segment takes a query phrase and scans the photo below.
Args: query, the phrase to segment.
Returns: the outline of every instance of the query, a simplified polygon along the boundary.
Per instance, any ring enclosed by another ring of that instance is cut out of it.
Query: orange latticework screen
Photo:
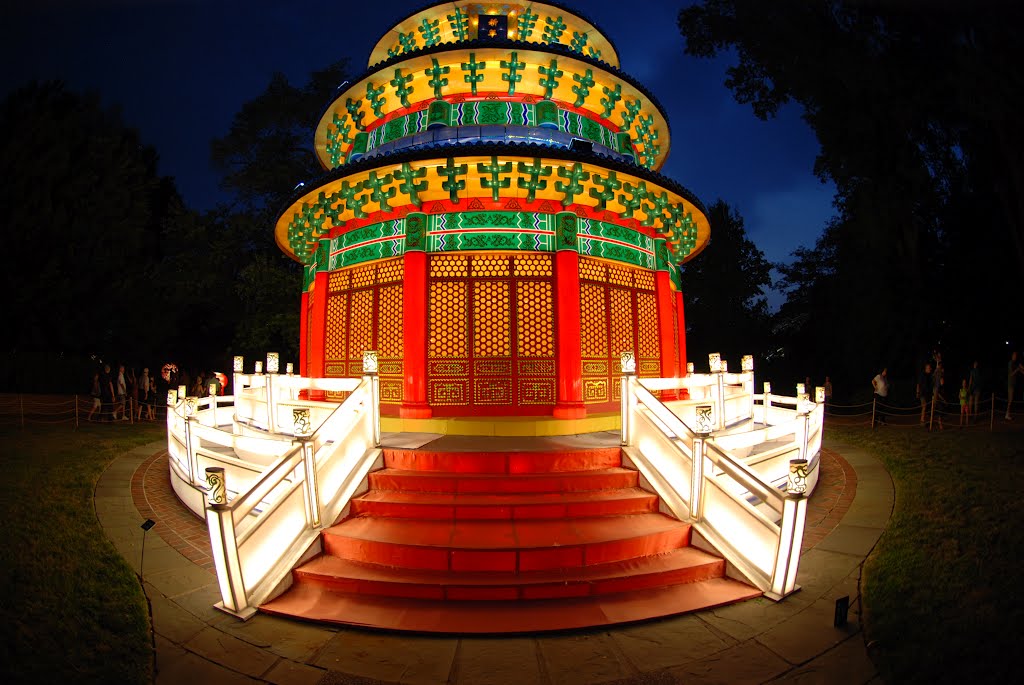
[[[362,353],[367,350],[378,350],[381,399],[382,404],[397,405],[402,402],[403,312],[403,297],[402,293],[403,259],[392,259],[335,271],[328,276],[326,323],[324,346],[325,375],[329,377],[356,377],[362,374]],[[328,394],[330,399],[341,399],[341,395]]]
[[[653,274],[648,271],[581,257],[579,266],[580,284],[582,382],[585,404],[607,406],[591,408],[615,409],[619,400],[620,356],[623,351],[632,350],[636,353],[639,376],[656,377],[661,375],[658,318]]]
[[[427,355],[428,403],[449,413],[505,414],[516,413],[544,413],[555,404],[555,321],[552,259],[550,255],[519,254],[511,255],[434,255],[430,257],[428,275],[428,326]]]

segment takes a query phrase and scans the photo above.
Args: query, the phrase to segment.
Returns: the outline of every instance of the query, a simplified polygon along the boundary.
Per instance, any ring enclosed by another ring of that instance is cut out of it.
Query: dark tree
[[[785,102],[797,102],[822,145],[815,169],[822,178],[835,181],[837,217],[815,248],[798,251],[795,264],[782,269],[789,297],[776,327],[789,335],[790,355],[816,354],[826,367],[859,365],[858,373],[882,363],[909,369],[921,348],[938,344],[976,350],[988,341],[1024,334],[1019,317],[1007,317],[1000,299],[1024,286],[1024,133],[1017,122],[1024,105],[1024,79],[1017,65],[1024,62],[1024,45],[1015,34],[1024,16],[1021,4],[996,2],[841,2],[837,0],[706,0],[680,12],[687,54],[706,57],[733,50],[738,61],[729,69],[726,85],[761,118],[772,117]],[[814,339],[816,352],[804,343]]]
[[[239,306],[232,313],[235,324],[232,346],[236,352],[257,358],[269,349],[279,350],[285,357],[297,360],[299,337],[299,297],[302,273],[301,266],[281,253],[274,242],[273,229],[277,216],[298,182],[309,180],[325,172],[314,155],[313,138],[318,118],[344,79],[345,63],[339,62],[312,73],[308,82],[301,87],[290,84],[284,75],[275,73],[265,92],[245,104],[235,117],[227,135],[212,142],[213,162],[224,171],[222,186],[234,194],[236,201],[230,208],[221,208],[211,220],[234,242],[235,255],[227,255],[226,267],[233,280],[232,296]]]
[[[157,176],[155,150],[141,144],[137,132],[127,127],[116,109],[104,107],[97,95],[81,95],[67,91],[61,83],[34,83],[11,93],[0,105],[0,214],[4,245],[0,258],[7,324],[2,333],[4,356],[21,378],[30,373],[41,380],[54,359],[81,358],[93,353],[126,355],[149,352],[159,344],[160,331],[149,312],[158,305],[151,299],[151,281],[159,249],[161,228],[171,208],[180,204],[173,182]],[[18,385],[11,373],[5,374],[5,385]]]
[[[687,353],[699,367],[709,352],[720,352],[735,365],[743,354],[754,354],[763,360],[767,351],[768,313],[765,291],[771,284],[771,266],[762,253],[747,236],[742,217],[724,201],[719,200],[709,207],[709,218],[712,229],[712,240],[702,253],[683,267],[682,278],[687,324]]]

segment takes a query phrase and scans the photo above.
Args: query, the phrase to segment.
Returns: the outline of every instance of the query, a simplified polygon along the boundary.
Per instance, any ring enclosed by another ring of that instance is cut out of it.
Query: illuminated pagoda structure
[[[699,254],[710,238],[705,208],[689,191],[659,173],[671,147],[666,116],[649,90],[622,71],[614,44],[588,20],[554,3],[455,2],[425,8],[402,20],[374,46],[366,73],[342,85],[315,127],[315,151],[327,174],[300,187],[275,226],[279,248],[305,265],[301,326],[301,372],[308,377],[360,376],[364,350],[378,350],[382,414],[407,418],[490,416],[578,418],[619,408],[619,354],[634,350],[640,377],[685,376],[686,354],[680,265]]]

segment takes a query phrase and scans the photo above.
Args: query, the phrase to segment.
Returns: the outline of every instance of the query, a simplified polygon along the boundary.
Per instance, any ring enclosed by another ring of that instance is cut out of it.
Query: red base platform
[[[385,468],[369,475],[370,490],[353,501],[349,518],[323,532],[323,554],[293,571],[293,588],[261,607],[262,611],[305,619],[399,630],[453,633],[511,633],[581,628],[642,620],[715,606],[760,595],[756,589],[724,577],[725,561],[689,546],[690,526],[658,511],[658,497],[638,487],[638,473],[622,467],[618,447],[521,452],[444,452],[425,450],[384,450]]]

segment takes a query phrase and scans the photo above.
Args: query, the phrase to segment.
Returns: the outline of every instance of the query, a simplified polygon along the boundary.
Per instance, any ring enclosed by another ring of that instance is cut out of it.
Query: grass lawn
[[[165,427],[159,423],[137,425],[84,425],[77,432],[67,425],[29,425],[26,429],[0,428],[2,475],[0,479],[0,516],[5,534],[0,553],[0,680],[5,683],[149,683],[152,678],[152,653],[147,607],[136,576],[102,534],[94,509],[93,494],[97,478],[114,457],[137,446],[163,438]]]
[[[877,429],[828,427],[829,437],[869,449],[882,460],[894,480],[896,495],[895,511],[888,527],[866,564],[863,597],[866,613],[866,637],[886,682],[1010,682],[1019,671],[1020,629],[1024,615],[1020,584],[1024,544],[1024,517],[1022,513],[1024,486],[1024,432],[936,431],[891,427]]]

